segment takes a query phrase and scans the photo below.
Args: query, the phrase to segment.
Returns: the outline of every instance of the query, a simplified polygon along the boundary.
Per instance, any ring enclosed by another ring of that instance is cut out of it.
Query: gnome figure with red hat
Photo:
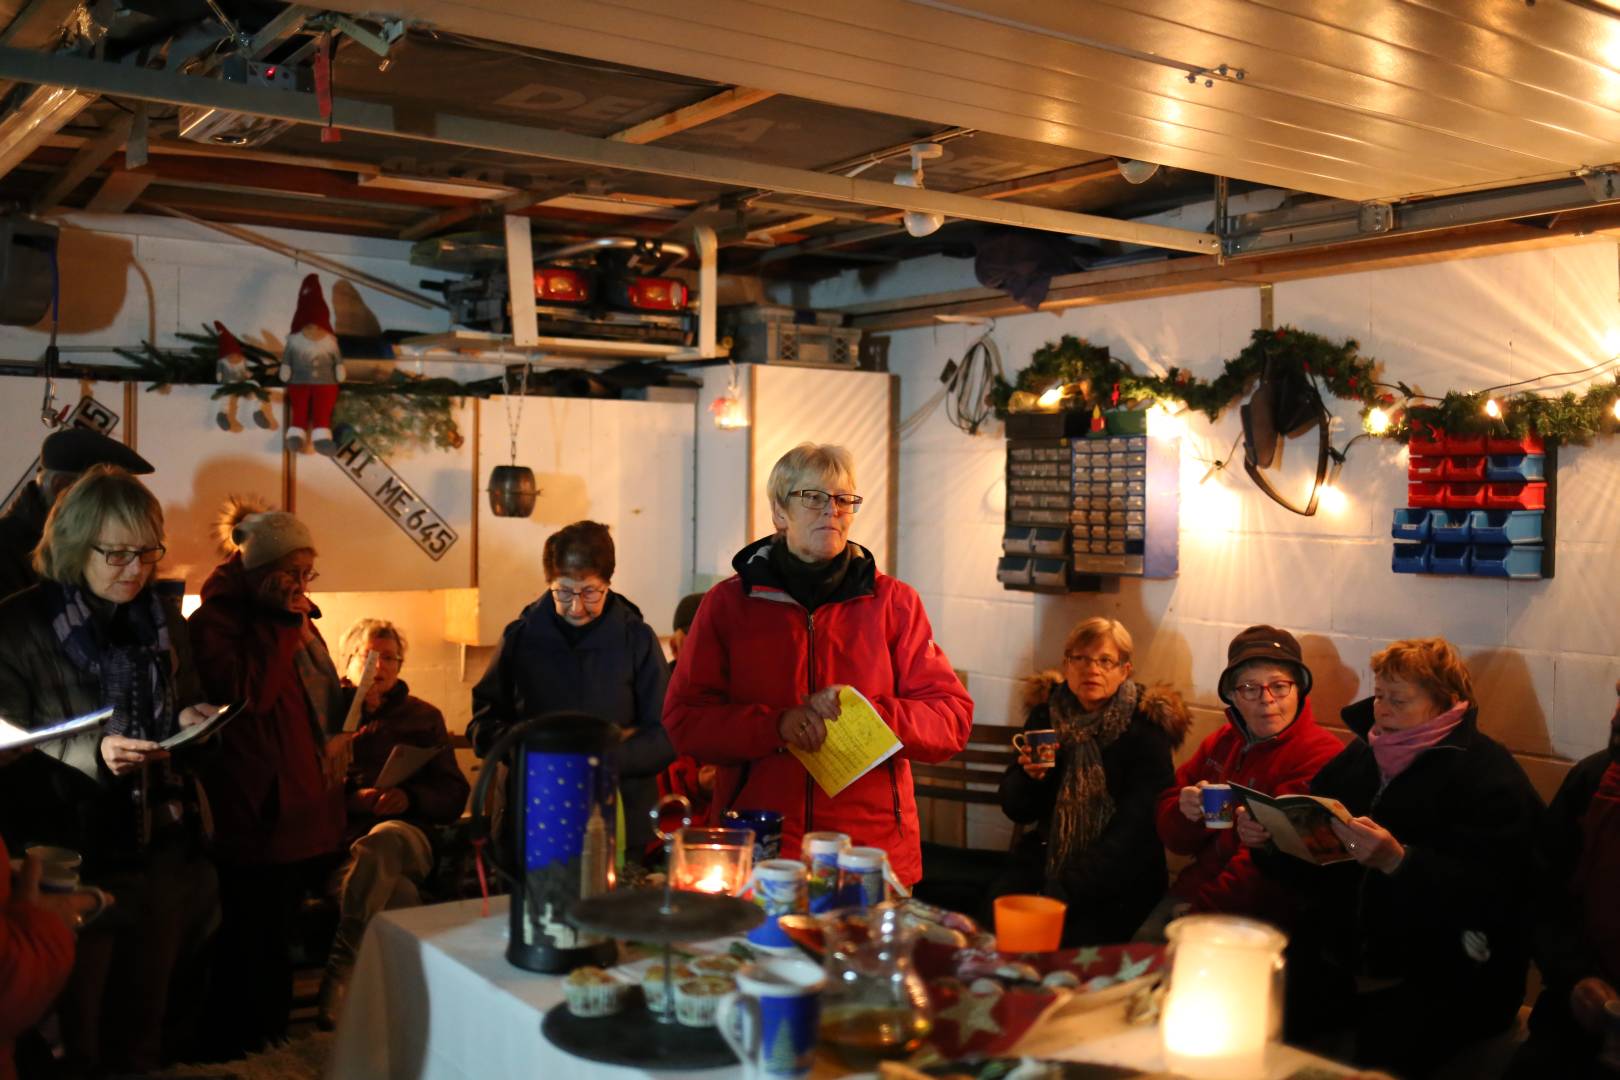
[[[296,453],[310,441],[317,452],[330,456],[337,448],[331,429],[333,412],[344,376],[342,360],[330,315],[317,274],[310,272],[302,282],[291,328],[283,353],[280,377],[287,385],[289,415],[285,444]]]
[[[253,395],[258,401],[258,407],[252,416],[256,425],[265,429],[274,429],[275,423],[255,372],[234,335],[220,322],[216,320],[214,326],[217,336],[219,356],[216,365],[216,378],[224,389],[219,395],[219,404],[215,419],[221,429],[228,431],[239,431],[243,429],[236,416],[238,400],[245,395]]]

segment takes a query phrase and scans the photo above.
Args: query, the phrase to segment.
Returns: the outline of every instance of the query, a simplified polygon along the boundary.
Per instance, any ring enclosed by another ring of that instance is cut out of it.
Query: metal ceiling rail
[[[911,211],[1197,253],[1214,253],[1220,245],[1212,234],[864,180],[645,145],[636,145],[492,120],[441,113],[403,120],[391,105],[347,98],[333,99],[331,125],[344,130],[496,151],[604,168],[665,175],[730,186],[761,189],[906,211]],[[139,100],[219,108],[245,114],[322,125],[314,94],[247,86],[53,54],[0,47],[0,77],[36,84],[53,84]]]

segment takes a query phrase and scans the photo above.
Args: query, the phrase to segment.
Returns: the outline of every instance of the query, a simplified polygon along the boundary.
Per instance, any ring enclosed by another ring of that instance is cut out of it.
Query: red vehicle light
[[[589,282],[585,275],[571,269],[549,267],[535,269],[534,276],[535,295],[538,301],[582,303],[590,299]]]
[[[684,309],[687,303],[687,289],[684,283],[676,279],[653,277],[639,277],[631,280],[628,291],[629,306],[639,309],[665,311],[678,311]]]

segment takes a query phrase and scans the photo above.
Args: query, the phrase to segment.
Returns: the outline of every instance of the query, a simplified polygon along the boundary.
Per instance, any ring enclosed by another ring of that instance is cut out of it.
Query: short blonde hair
[[[1128,662],[1132,659],[1134,645],[1132,635],[1119,621],[1106,617],[1096,616],[1082,620],[1069,631],[1064,643],[1064,659],[1078,649],[1089,647],[1100,641],[1111,642],[1119,653],[1122,662]]]
[[[1469,673],[1461,656],[1453,645],[1441,637],[1404,639],[1393,642],[1372,656],[1370,665],[1375,675],[1388,679],[1401,679],[1415,684],[1443,707],[1449,707],[1456,701],[1474,702],[1474,690]]]
[[[163,509],[154,495],[134,476],[118,466],[103,464],[90,468],[56,500],[46,520],[41,541],[33,552],[33,567],[43,578],[65,585],[83,585],[84,571],[105,524],[116,521],[136,536],[141,547],[158,547],[164,543]]]
[[[361,618],[351,625],[343,634],[339,644],[339,671],[346,671],[356,657],[363,657],[368,650],[370,639],[375,636],[388,637],[395,641],[399,647],[402,659],[406,655],[408,648],[405,636],[391,621],[372,618]]]
[[[854,461],[850,452],[842,446],[804,442],[790,450],[777,461],[770,472],[767,484],[768,493],[774,508],[786,511],[789,492],[803,488],[806,483],[842,483],[850,489],[855,487]]]

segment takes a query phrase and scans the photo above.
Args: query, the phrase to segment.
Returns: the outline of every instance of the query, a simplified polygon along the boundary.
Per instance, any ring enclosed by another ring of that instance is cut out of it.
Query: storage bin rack
[[[1035,425],[1016,415],[1008,425],[1007,502],[998,578],[1007,589],[1053,592],[1096,591],[1105,577],[1173,577],[1178,565],[1179,440],[1150,439],[1142,434],[1092,437],[1066,429],[1083,425],[1083,414],[1040,414]]]
[[[1556,476],[1556,447],[1536,436],[1514,437],[1461,436],[1429,431],[1416,433],[1409,444],[1408,506],[1394,510],[1392,569],[1398,573],[1420,573],[1537,580],[1553,577]]]

